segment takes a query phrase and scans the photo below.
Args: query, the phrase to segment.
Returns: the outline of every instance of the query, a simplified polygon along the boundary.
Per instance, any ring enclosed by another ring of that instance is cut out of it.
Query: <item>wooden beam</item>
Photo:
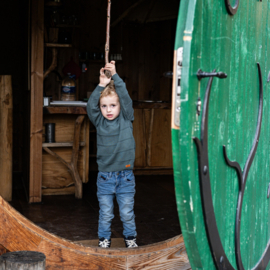
[[[45,147],[73,147],[73,142],[59,142],[55,143],[43,143],[42,146]],[[87,143],[83,141],[79,143],[79,146],[85,146],[86,144]]]
[[[43,80],[44,79],[57,67],[57,58],[58,52],[56,48],[52,48],[52,62],[50,66],[44,74]]]
[[[133,9],[145,0],[140,0],[136,2],[123,12],[122,15],[119,16],[111,25],[111,27],[114,27],[115,26],[130,13],[131,10]]]
[[[54,152],[47,147],[43,147],[43,150],[47,152],[49,154],[53,156],[61,162],[67,167],[70,172],[71,170],[71,168],[69,163],[64,160],[64,159]]]
[[[65,44],[51,43],[46,43],[45,45],[46,47],[50,47],[54,48],[52,47],[57,48],[68,48],[72,47],[72,44]]]
[[[0,101],[1,99],[0,108],[0,150],[1,148],[0,157],[0,170],[1,174],[0,183],[0,194],[5,200],[10,201],[12,200],[12,155],[13,121],[13,112],[12,89],[12,80],[10,75],[0,75]]]
[[[149,3],[149,7],[147,13],[143,22],[145,24],[149,18],[152,10],[156,2],[156,0],[152,0],[150,4]]]
[[[42,167],[42,142],[43,120],[43,79],[44,45],[44,0],[36,0],[32,2],[32,19],[31,26],[32,33],[31,40],[31,98],[30,121],[30,157],[29,180],[29,203],[41,202]]]
[[[84,122],[85,117],[84,115],[80,115],[76,120],[74,130],[74,135],[73,144],[72,155],[70,164],[73,172],[74,172],[75,188],[75,197],[78,198],[82,198],[82,181],[80,178],[77,167],[79,150],[79,143],[81,127],[83,120]]]

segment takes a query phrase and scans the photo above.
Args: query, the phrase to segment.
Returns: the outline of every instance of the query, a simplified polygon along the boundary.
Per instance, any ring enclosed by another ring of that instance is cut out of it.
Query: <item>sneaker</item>
[[[104,248],[110,248],[111,244],[111,239],[105,239],[104,237],[99,239],[99,243],[98,246]]]
[[[138,246],[136,242],[136,237],[132,236],[128,236],[130,237],[124,238],[125,244],[127,248],[131,248],[138,247]]]

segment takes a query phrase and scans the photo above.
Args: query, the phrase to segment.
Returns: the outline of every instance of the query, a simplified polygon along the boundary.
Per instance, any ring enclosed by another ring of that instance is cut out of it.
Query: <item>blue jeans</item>
[[[136,230],[134,210],[135,181],[135,178],[132,170],[123,170],[125,171],[109,172],[99,172],[97,179],[97,195],[99,203],[100,210],[99,211],[99,216],[98,237],[101,238],[103,237],[107,239],[111,239],[111,223],[114,216],[114,205],[113,201],[115,196],[118,203],[121,221],[123,222],[123,234],[125,237],[132,236],[137,236]]]

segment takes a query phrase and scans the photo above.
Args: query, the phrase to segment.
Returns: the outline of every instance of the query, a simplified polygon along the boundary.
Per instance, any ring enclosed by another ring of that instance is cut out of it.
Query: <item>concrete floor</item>
[[[28,204],[26,198],[25,193],[21,185],[17,183],[14,188],[12,206],[26,217],[39,226],[57,235],[72,241],[80,241],[97,239],[98,217],[99,208],[96,193],[96,182],[95,184],[96,173],[89,178],[94,179],[83,186],[84,193],[82,200],[75,199],[74,195],[50,196],[43,196],[43,201],[39,204]],[[137,241],[139,245],[143,245],[150,244],[169,239],[181,233],[177,211],[174,190],[173,175],[162,175],[152,176],[136,176],[135,210],[137,231]],[[119,215],[118,206],[115,201],[115,217],[112,224],[112,238],[122,238],[122,224]]]

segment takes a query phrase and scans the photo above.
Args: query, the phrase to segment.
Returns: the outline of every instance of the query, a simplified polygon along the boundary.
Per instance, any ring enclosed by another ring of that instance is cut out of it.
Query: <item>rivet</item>
[[[205,176],[207,174],[208,170],[207,166],[204,166],[203,172]]]
[[[220,258],[220,263],[223,263],[224,259],[222,255]]]

